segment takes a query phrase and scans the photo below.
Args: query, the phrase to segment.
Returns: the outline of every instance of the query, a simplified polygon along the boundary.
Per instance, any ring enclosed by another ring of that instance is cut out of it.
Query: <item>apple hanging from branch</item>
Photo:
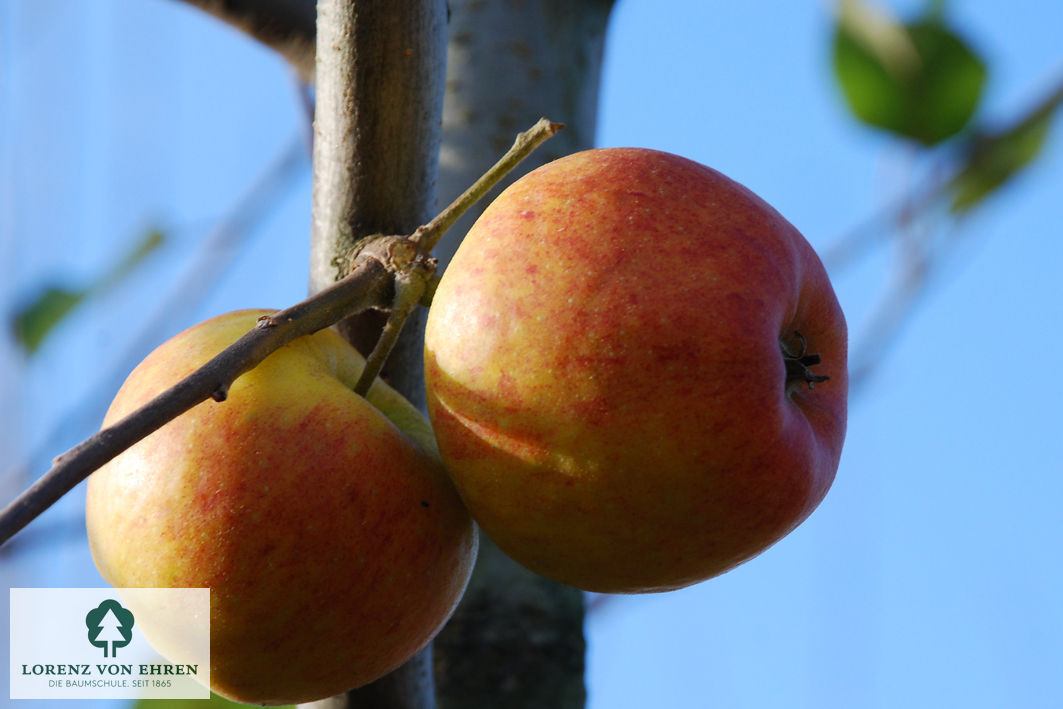
[[[279,704],[317,700],[366,684],[398,666],[423,647],[448,618],[465,588],[475,558],[476,538],[473,523],[440,465],[428,421],[395,391],[378,380],[364,398],[352,391],[366,363],[335,331],[323,330],[285,345],[233,383],[225,403],[203,402],[144,439],[89,477],[86,506],[88,534],[93,556],[104,578],[116,587],[207,587],[211,589],[211,686],[219,694],[248,703]],[[252,328],[264,311],[239,311],[200,323],[163,344],[133,371],[110,406],[105,426],[130,412],[194,370]]]
[[[492,203],[468,233],[438,287],[427,321],[425,360],[429,411],[445,465],[478,524],[506,553],[536,572],[589,591],[644,592],[678,588],[715,576],[753,557],[794,529],[822,500],[835,477],[845,433],[847,398],[847,327],[826,272],[812,248],[791,224],[757,196],[718,172],[678,156],[645,149],[598,149],[561,158],[524,176]]]

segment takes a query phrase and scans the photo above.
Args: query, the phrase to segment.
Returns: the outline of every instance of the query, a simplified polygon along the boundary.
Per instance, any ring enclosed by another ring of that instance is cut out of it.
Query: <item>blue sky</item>
[[[847,444],[836,484],[819,510],[802,527],[757,559],[717,579],[668,595],[611,598],[587,619],[591,709],[735,707],[1055,707],[1063,705],[1057,670],[1063,665],[1063,576],[1058,558],[1063,532],[1063,448],[1055,419],[1063,390],[1058,354],[1063,348],[1059,196],[1063,183],[1063,146],[1058,118],[1044,154],[1028,173],[960,225],[930,224],[962,245],[941,265],[895,341],[881,352],[876,373],[852,398]],[[155,321],[154,342],[204,317],[237,307],[283,305],[301,299],[306,287],[309,176],[306,164],[290,173],[267,219],[233,250],[227,272],[200,295],[178,286],[182,299],[171,301],[173,284],[196,264],[196,248],[253,182],[302,135],[298,103],[283,64],[269,52],[174,2],[12,1],[0,6],[0,304],[7,308],[47,277],[89,279],[110,265],[116,250],[156,223],[169,229],[170,242],[130,279],[91,302],[28,362],[0,341],[0,395],[9,402],[0,434],[1,467],[36,453],[48,433],[77,411],[58,439],[67,448],[90,430],[104,400],[131,365],[128,333]],[[851,121],[833,81],[829,66],[830,3],[734,3],[676,0],[666,10],[647,0],[618,0],[607,46],[598,143],[667,149],[715,167],[761,194],[823,251],[910,186],[927,165],[908,149]],[[982,2],[950,3],[949,16],[987,60],[991,69],[981,116],[1003,122],[1035,102],[1063,73],[1059,36],[1063,8],[1050,1]],[[83,541],[75,534],[0,564],[9,587],[99,584]],[[867,335],[876,304],[896,276],[894,251],[885,246],[860,263],[832,273],[856,347]],[[43,529],[78,514],[77,494],[35,524]],[[34,476],[58,449],[38,454]],[[0,480],[5,500],[19,483]],[[901,14],[921,3],[891,2]]]

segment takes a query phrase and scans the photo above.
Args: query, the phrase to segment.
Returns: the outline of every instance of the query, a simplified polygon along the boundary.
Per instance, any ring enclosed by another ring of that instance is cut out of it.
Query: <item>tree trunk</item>
[[[592,145],[605,31],[612,0],[543,0],[523,3],[450,0],[449,43],[443,55],[446,9],[442,0],[373,1],[321,0],[318,6],[311,290],[316,292],[342,275],[342,259],[358,238],[374,233],[406,234],[428,219],[436,204],[433,190],[438,163],[441,203],[446,203],[467,187],[511,145],[515,135],[543,115],[568,127],[535,154],[520,171]],[[480,558],[463,602],[435,642],[434,663],[439,707],[469,709],[494,707],[570,709],[585,704],[582,593],[527,572],[482,538]],[[426,709],[436,706],[431,647],[395,673],[363,689],[319,703],[319,707],[373,707],[377,709]],[[424,406],[422,356],[423,310],[408,323],[383,375],[419,407]],[[342,324],[341,331],[363,351],[371,347],[383,320],[369,313]],[[465,232],[489,200],[484,201],[453,228],[435,252],[445,265]],[[443,72],[447,62],[445,109],[443,102]]]
[[[433,216],[445,72],[446,0],[321,0],[318,4],[314,149],[314,185],[311,242],[310,291],[318,292],[344,275],[347,254],[360,238],[374,234],[408,234]],[[427,709],[435,706],[430,646],[395,672],[360,690],[314,704],[321,709],[386,708]],[[411,317],[389,363],[391,385],[423,409],[422,311]],[[342,322],[339,329],[350,341],[371,347],[383,321],[369,313]]]
[[[444,204],[470,184],[508,148],[516,134],[543,116],[568,126],[519,167],[520,173],[565,154],[592,147],[595,132],[599,84],[605,33],[612,0],[542,0],[522,3],[451,0],[447,77],[439,192]],[[471,584],[454,616],[435,641],[435,664],[439,706],[443,709],[475,709],[497,707],[512,709],[572,709],[585,705],[582,594],[531,573],[506,557],[482,535],[480,554]],[[434,251],[445,265],[489,198],[465,215]],[[518,176],[514,174],[495,193]]]

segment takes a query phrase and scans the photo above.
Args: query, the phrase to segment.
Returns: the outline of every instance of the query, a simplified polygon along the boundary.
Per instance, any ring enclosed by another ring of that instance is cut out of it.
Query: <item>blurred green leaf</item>
[[[979,136],[973,140],[966,164],[950,185],[952,195],[951,208],[953,212],[962,214],[978,204],[1012,178],[1038,156],[1046,141],[1053,114],[1048,112],[1000,134]]]
[[[244,707],[248,705],[233,702],[212,693],[209,700],[184,699],[141,699],[134,705],[132,709],[230,709],[238,707]]]
[[[50,331],[60,323],[87,295],[87,290],[74,290],[58,286],[48,286],[34,300],[16,312],[13,319],[14,334],[17,342],[27,354],[33,354]]]
[[[81,288],[53,284],[44,286],[38,294],[24,306],[16,310],[12,317],[12,327],[16,341],[27,354],[31,355],[37,351],[44,340],[77,306],[94,293],[114,285],[127,275],[164,242],[164,234],[158,230],[151,230],[144,235],[115,265],[89,285]]]
[[[841,89],[852,111],[862,122],[929,146],[935,145],[959,133],[970,121],[978,107],[986,77],[986,66],[964,40],[946,26],[942,18],[933,12],[914,22],[902,24],[883,14],[875,12],[861,0],[845,0],[841,5],[833,41],[833,65]]]

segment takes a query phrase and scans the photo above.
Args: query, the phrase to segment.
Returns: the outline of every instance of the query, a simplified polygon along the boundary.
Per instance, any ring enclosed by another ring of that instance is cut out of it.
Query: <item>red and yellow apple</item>
[[[475,527],[440,464],[427,420],[396,392],[378,380],[365,399],[351,391],[365,363],[359,354],[335,333],[327,330],[288,343],[234,382],[224,403],[204,402],[141,441],[89,477],[86,521],[93,555],[102,576],[116,587],[210,587],[211,608],[211,685],[217,693],[239,701],[263,704],[304,702],[330,696],[373,681],[404,662],[430,640],[452,612],[467,582],[475,556]],[[123,417],[187,375],[252,328],[263,311],[239,311],[208,320],[181,333],[155,350],[129,376],[107,413],[105,425]]]
[[[847,334],[844,318],[824,268],[811,247],[791,224],[750,191],[712,169],[674,155],[643,149],[598,149],[570,155],[527,174],[502,193],[474,224],[442,278],[427,321],[425,360],[429,413],[445,465],[474,518],[505,553],[536,572],[579,588],[605,592],[647,592],[679,588],[724,572],[761,552],[799,525],[823,499],[836,473],[846,428]]]

